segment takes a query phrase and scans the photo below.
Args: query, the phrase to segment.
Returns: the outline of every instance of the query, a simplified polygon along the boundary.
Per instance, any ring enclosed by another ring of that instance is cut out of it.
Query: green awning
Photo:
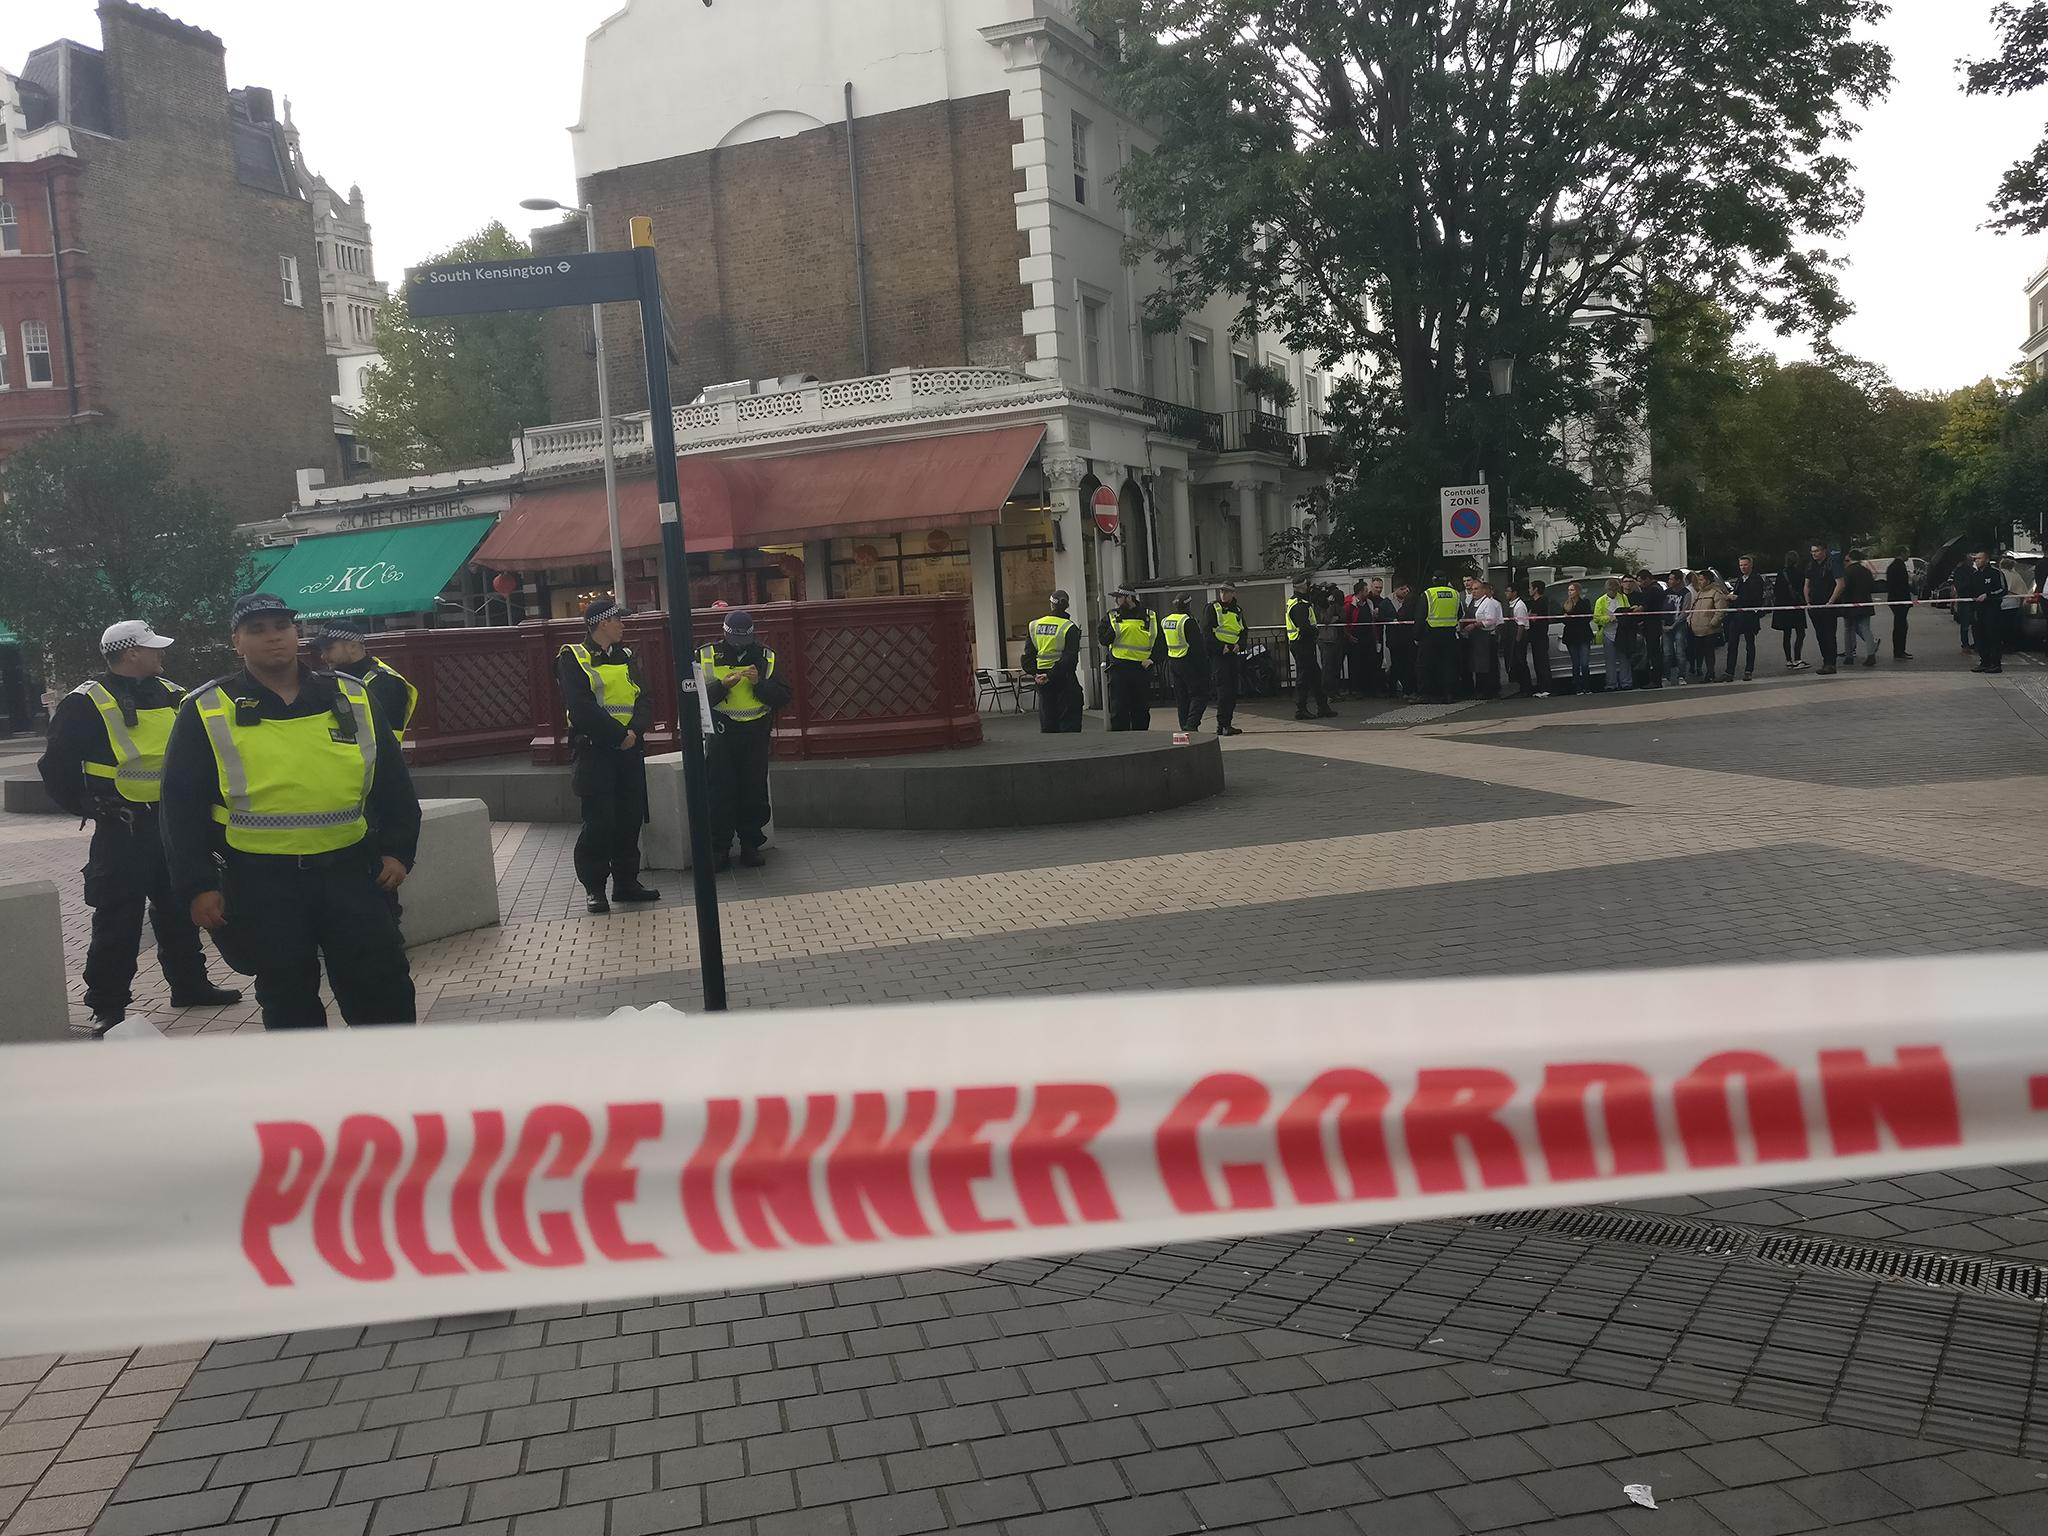
[[[304,538],[291,547],[265,580],[265,589],[282,598],[308,619],[370,616],[427,611],[496,523],[495,515],[482,515],[402,526]]]
[[[238,570],[235,591],[240,594],[262,590],[267,578],[290,550],[291,546],[280,545],[254,548],[246,554]]]

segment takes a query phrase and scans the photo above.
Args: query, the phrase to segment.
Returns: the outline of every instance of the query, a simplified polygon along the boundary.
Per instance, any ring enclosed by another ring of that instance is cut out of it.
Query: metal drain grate
[[[1677,1217],[1647,1217],[1613,1209],[1576,1208],[1502,1213],[1468,1218],[1465,1224],[1499,1230],[1532,1231],[1584,1242],[1616,1243],[1717,1258],[1739,1258],[1789,1269],[1853,1274],[1940,1290],[2048,1302],[2048,1268],[2016,1262],[1990,1260],[1902,1246],[1772,1233]]]

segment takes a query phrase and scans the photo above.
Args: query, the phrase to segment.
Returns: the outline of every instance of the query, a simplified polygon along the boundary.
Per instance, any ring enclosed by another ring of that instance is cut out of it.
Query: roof
[[[68,39],[62,39],[33,50],[20,76],[23,83],[22,102],[28,132],[53,122],[104,134],[113,131],[103,52]]]

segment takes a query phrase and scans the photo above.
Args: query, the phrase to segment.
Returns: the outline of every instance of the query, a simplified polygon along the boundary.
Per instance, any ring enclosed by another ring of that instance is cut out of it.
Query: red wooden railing
[[[878,755],[969,745],[982,740],[973,669],[971,601],[962,596],[841,600],[767,605],[749,610],[795,696],[776,721],[774,755],[788,759]],[[409,631],[378,637],[376,650],[420,688],[421,698],[407,741],[408,756],[420,764],[525,752],[536,765],[567,762],[566,722],[554,671],[558,651],[585,635],[580,620],[559,620],[506,627]],[[627,620],[627,642],[639,652],[656,707],[648,744],[654,752],[675,750],[675,680],[665,614],[644,614]],[[725,616],[718,610],[693,613],[693,627],[700,645],[715,641]]]

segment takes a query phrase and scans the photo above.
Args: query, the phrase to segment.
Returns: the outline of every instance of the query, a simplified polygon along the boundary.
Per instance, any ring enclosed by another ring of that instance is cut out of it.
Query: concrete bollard
[[[692,866],[684,786],[683,759],[679,752],[648,758],[646,763],[651,817],[640,841],[644,868],[690,870]],[[768,842],[773,842],[774,825],[772,817],[765,831]]]
[[[490,818],[484,801],[475,799],[422,800],[422,824],[418,854],[413,871],[400,889],[403,936],[408,947],[500,923]]]
[[[0,954],[7,955],[7,996],[0,1000],[0,1045],[63,1041],[70,1037],[66,971],[60,900],[56,885],[46,880],[0,885]]]

